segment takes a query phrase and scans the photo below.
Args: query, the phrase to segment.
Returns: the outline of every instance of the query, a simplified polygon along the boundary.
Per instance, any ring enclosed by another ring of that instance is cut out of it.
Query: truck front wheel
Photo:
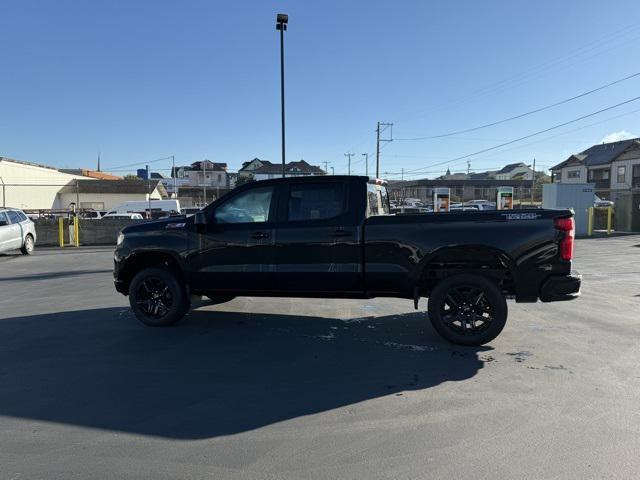
[[[429,298],[428,305],[428,312],[431,323],[437,332],[448,341],[457,344],[471,346],[478,346],[489,342],[498,336],[504,327],[507,319],[507,306],[505,298],[502,292],[494,282],[480,275],[470,274],[458,274],[446,278],[436,285]]]
[[[190,304],[184,288],[180,285],[173,273],[166,269],[154,267],[143,269],[135,275],[130,284],[129,291],[129,299],[131,307],[136,317],[144,324],[150,326],[166,326],[173,325],[188,312]]]

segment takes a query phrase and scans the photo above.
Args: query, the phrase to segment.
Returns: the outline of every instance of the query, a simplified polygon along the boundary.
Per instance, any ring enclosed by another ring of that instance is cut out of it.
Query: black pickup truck
[[[479,345],[493,340],[504,327],[507,316],[506,297],[521,302],[571,300],[579,295],[581,277],[571,271],[574,237],[573,213],[569,210],[521,210],[390,215],[386,187],[380,182],[357,176],[330,176],[266,180],[244,184],[190,217],[178,217],[128,226],[120,233],[115,253],[114,277],[116,290],[128,296],[135,315],[148,326],[172,325],[188,312],[192,295],[205,296],[220,304],[237,296],[271,296],[341,298],[401,297],[413,300],[416,309],[420,297],[428,297],[428,316],[435,329],[450,342],[467,345]]]

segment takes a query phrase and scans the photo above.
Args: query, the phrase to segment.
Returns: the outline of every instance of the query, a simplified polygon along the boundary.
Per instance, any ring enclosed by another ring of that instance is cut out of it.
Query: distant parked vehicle
[[[34,222],[29,218],[21,210],[9,208],[0,208],[0,252],[20,249],[24,255],[30,255],[34,251],[36,239],[36,231]]]
[[[84,210],[86,211],[81,211],[79,214],[79,218],[83,219],[87,219],[96,220],[101,219],[103,215],[98,211],[92,210]]]
[[[594,205],[596,207],[612,207],[616,204],[612,201],[608,200],[604,200],[600,198],[597,196],[595,196]]]
[[[109,212],[103,216],[102,215],[102,219],[111,219],[116,218],[120,219],[143,220],[144,220],[144,217],[139,213],[111,213]]]
[[[112,216],[113,214],[128,213],[135,213],[144,214],[149,211],[150,207],[152,213],[157,212],[161,214],[180,214],[181,210],[179,200],[151,200],[151,202],[147,201],[131,201],[123,202],[107,212],[104,216]]]

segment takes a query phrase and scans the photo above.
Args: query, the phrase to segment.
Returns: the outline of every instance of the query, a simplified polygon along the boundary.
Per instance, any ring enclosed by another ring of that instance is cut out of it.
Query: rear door
[[[275,257],[277,290],[302,294],[307,292],[311,295],[320,293],[355,292],[362,292],[362,263],[361,228],[355,214],[355,209],[350,208],[351,202],[349,189],[350,183],[342,179],[330,180],[324,179],[318,182],[303,181],[284,185],[279,210],[279,220],[276,227]]]

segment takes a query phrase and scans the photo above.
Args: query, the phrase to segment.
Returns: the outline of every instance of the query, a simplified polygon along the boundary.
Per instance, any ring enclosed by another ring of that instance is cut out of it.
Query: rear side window
[[[18,216],[20,220],[20,222],[26,221],[27,219],[26,215],[22,212],[17,212]]]
[[[324,183],[293,184],[290,188],[288,207],[288,221],[318,220],[336,217],[344,213],[345,207],[344,184],[337,182]]]
[[[11,223],[14,224],[19,223],[21,220],[18,214],[18,212],[12,210],[8,210],[7,213]]]
[[[4,223],[4,224],[8,223],[8,218],[5,213],[6,212],[0,212],[0,223]]]
[[[387,189],[379,185],[369,184],[367,186],[367,201],[368,199],[367,208],[368,206],[367,216],[372,216],[388,214],[390,213],[389,208]]]

